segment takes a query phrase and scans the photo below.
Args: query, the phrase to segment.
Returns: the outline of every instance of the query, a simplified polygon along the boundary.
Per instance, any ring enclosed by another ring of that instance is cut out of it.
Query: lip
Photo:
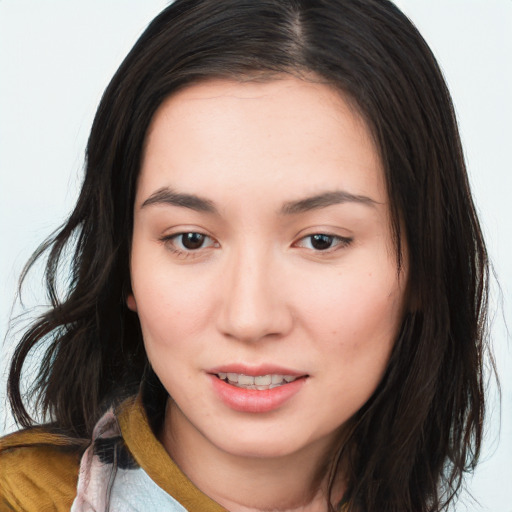
[[[283,406],[301,390],[307,379],[307,374],[286,368],[273,365],[248,366],[237,364],[230,364],[213,368],[207,372],[214,392],[223,403],[231,409],[235,411],[249,413],[264,413],[274,411]],[[217,373],[235,373],[254,376],[273,374],[297,376],[295,381],[270,389],[260,390],[246,389],[234,386],[217,377]]]
[[[290,375],[296,377],[307,376],[307,373],[276,365],[268,365],[270,364],[258,365],[232,364],[227,364],[207,370],[207,374],[230,373],[236,373],[251,376],[256,376],[273,374],[286,375]]]

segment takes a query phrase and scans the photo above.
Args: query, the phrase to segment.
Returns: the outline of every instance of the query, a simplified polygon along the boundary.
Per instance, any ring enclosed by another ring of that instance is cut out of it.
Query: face
[[[264,83],[209,82],[191,86],[163,102],[149,128],[136,196],[131,264],[132,291],[127,303],[140,319],[146,351],[153,368],[173,399],[170,406],[173,428],[184,439],[200,439],[205,448],[242,456],[273,457],[330,445],[346,423],[371,396],[382,377],[402,318],[407,269],[397,272],[397,260],[391,236],[389,206],[380,158],[362,117],[336,92],[326,85],[290,78]]]

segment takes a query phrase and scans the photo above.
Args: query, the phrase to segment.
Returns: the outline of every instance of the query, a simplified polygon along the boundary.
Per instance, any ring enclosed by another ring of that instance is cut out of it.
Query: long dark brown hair
[[[460,488],[463,473],[475,465],[480,448],[484,407],[482,368],[487,301],[487,254],[470,192],[452,102],[436,60],[413,24],[388,0],[176,0],[152,22],[116,72],[100,103],[88,142],[85,179],[76,207],[63,228],[35,253],[28,266],[46,255],[46,283],[52,307],[25,332],[14,353],[8,381],[10,402],[17,421],[25,428],[34,424],[25,401],[32,395],[49,421],[74,438],[88,438],[105,405],[137,391],[148,370],[137,316],[127,309],[125,298],[130,289],[129,259],[134,197],[144,141],[151,118],[164,99],[186,85],[213,78],[240,80],[273,80],[284,74],[317,78],[335,87],[354,104],[368,124],[380,152],[389,194],[397,255],[406,244],[409,261],[409,305],[382,383],[351,423],[350,437],[332,460],[332,481],[342,464],[347,484],[346,500],[350,511],[369,512],[440,511],[452,501]],[[29,353],[41,345],[45,349],[29,396],[21,392],[22,369]],[[57,297],[57,277],[70,250],[72,255],[68,292],[62,300]]]

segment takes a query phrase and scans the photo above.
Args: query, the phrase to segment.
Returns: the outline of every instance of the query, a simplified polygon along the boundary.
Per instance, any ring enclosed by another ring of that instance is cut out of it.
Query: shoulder
[[[80,460],[83,449],[77,442],[65,436],[53,433],[43,428],[34,428],[11,434],[0,439],[0,512],[9,511],[69,511],[76,493],[76,489]]]

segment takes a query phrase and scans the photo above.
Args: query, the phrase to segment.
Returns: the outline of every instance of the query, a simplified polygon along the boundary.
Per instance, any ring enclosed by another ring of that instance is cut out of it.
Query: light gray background
[[[24,264],[37,245],[62,222],[75,201],[80,183],[84,148],[96,106],[112,74],[146,25],[168,3],[163,0],[0,0],[0,339],[5,339],[0,360],[0,432],[13,430],[12,418],[6,413],[4,386],[7,358],[11,352],[16,330],[7,331],[18,276]],[[481,463],[467,488],[481,503],[473,503],[466,492],[456,511],[512,512],[512,353],[503,320],[512,310],[512,211],[510,206],[512,185],[510,149],[512,144],[512,0],[399,0],[398,4],[415,23],[431,46],[443,69],[455,102],[476,203],[486,235],[491,257],[502,288],[501,299],[494,286],[492,305],[495,313],[492,335],[502,386],[502,414],[496,406],[496,387],[490,384],[491,412]],[[34,275],[27,288],[27,305],[40,304],[40,276]]]

